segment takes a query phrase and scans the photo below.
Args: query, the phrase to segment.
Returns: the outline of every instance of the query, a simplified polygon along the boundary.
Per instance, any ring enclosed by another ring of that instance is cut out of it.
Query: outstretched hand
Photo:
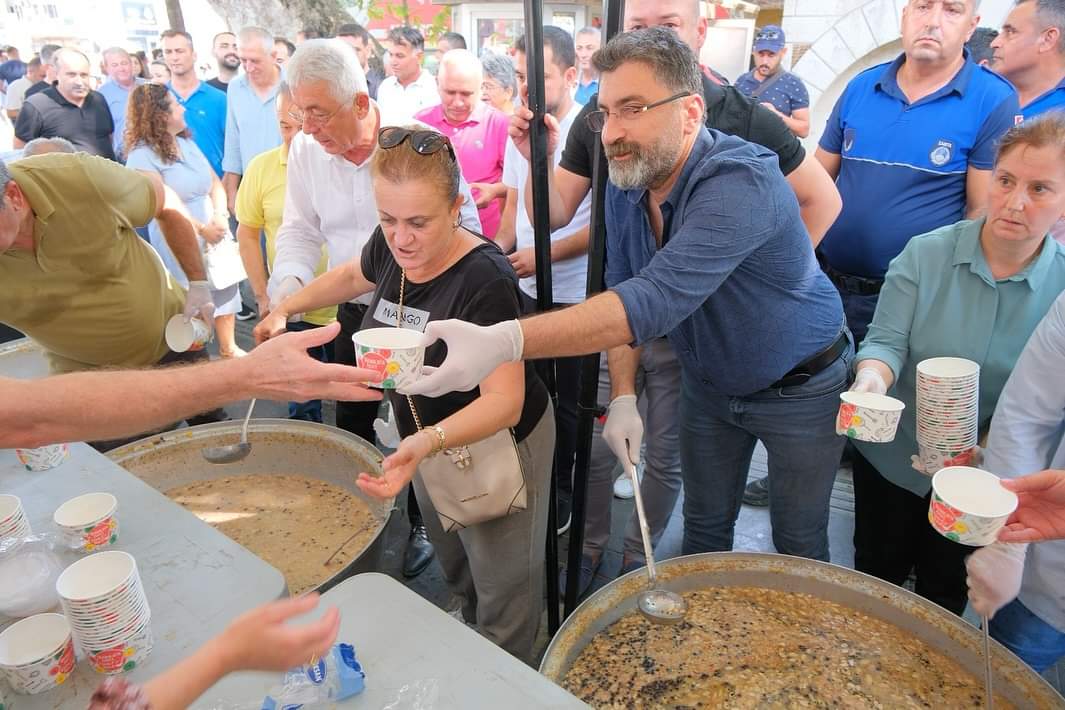
[[[1065,470],[1045,470],[1038,473],[1014,479],[1003,479],[1002,485],[1017,494],[1019,501],[1018,506],[999,535],[999,540],[1006,542],[1032,542],[1055,539],[1065,539]]]

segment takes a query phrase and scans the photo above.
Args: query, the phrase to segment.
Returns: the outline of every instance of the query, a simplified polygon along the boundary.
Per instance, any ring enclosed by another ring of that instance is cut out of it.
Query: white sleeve
[[[1050,467],[1065,434],[1065,377],[1061,376],[1065,361],[1065,294],[1059,296],[1030,338],[1015,366],[997,402],[985,453],[984,467],[999,476],[1012,477],[1033,473]]]
[[[311,197],[310,172],[305,144],[306,136],[297,135],[292,142],[288,155],[286,189],[284,203],[283,220],[276,237],[276,250],[273,268],[268,285],[268,293],[272,296],[274,291],[287,276],[297,277],[305,286],[315,278],[315,270],[321,258],[322,246],[327,242],[320,228],[320,220]]]
[[[521,183],[521,176],[519,171],[527,170],[526,162],[515,146],[512,140],[508,137],[506,143],[504,158],[504,163],[501,181],[508,189],[517,189]]]
[[[465,178],[460,171],[460,192],[466,198],[460,210],[460,216],[463,227],[479,234],[483,234],[483,227],[480,220],[479,212],[477,207],[470,187]]]

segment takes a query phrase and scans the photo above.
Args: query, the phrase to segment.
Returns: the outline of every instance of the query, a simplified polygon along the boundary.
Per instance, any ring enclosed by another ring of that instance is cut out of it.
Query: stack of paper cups
[[[13,624],[0,634],[0,673],[8,680],[15,691],[24,694],[35,694],[47,691],[63,683],[73,670],[76,662],[69,623],[61,614],[47,613],[29,617]]]
[[[916,402],[917,406],[916,421],[920,460],[925,472],[931,476],[943,467],[966,465],[972,462],[978,439],[979,364],[966,359],[953,357],[940,357],[925,360],[917,364]]]
[[[57,578],[56,587],[64,612],[70,622],[75,638],[91,665],[99,674],[115,674],[131,670],[144,661],[152,649],[153,639],[150,628],[150,611],[134,558],[123,551],[106,551],[89,556],[72,564]]]
[[[22,538],[29,536],[32,532],[22,507],[21,501],[17,496],[6,494],[0,494],[0,540],[11,537]]]

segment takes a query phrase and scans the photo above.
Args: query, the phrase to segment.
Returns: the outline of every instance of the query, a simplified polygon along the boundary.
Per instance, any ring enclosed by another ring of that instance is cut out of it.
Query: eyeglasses
[[[755,41],[763,40],[767,40],[774,41],[779,40],[781,36],[780,33],[774,30],[766,31],[759,32],[756,36]]]
[[[290,118],[302,124],[303,123],[311,122],[317,125],[321,126],[327,123],[343,109],[345,105],[342,105],[330,113],[317,109],[310,109],[304,112],[293,109],[288,110],[288,114]]]
[[[453,162],[457,160],[451,141],[445,136],[435,131],[429,130],[412,130],[399,127],[387,127],[380,129],[378,136],[378,145],[384,149],[391,149],[400,145],[405,141],[409,139],[412,147],[416,153],[426,156],[434,154],[446,148]]]
[[[623,122],[631,122],[637,120],[646,112],[652,109],[692,95],[688,90],[646,105],[630,104],[623,106],[616,112],[601,110],[591,112],[585,116],[586,125],[592,132],[599,133],[604,129],[609,116],[613,115]]]

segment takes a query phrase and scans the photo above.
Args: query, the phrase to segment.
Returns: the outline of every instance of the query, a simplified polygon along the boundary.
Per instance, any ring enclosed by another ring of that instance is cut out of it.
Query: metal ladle
[[[647,524],[639,484],[635,466],[624,456],[623,464],[632,481],[635,501],[648,570],[648,589],[640,592],[637,598],[637,605],[640,612],[652,622],[662,624],[677,624],[683,619],[687,610],[687,603],[679,594],[657,587],[657,576],[649,528]]]
[[[994,706],[992,670],[992,661],[988,620],[988,616],[982,616],[983,642],[983,650],[985,666],[985,705],[988,710],[993,710]]]
[[[201,454],[210,464],[225,464],[232,463],[242,460],[250,453],[251,445],[248,441],[248,430],[251,415],[257,400],[252,398],[244,419],[239,443],[230,445],[206,447],[201,449]]]

